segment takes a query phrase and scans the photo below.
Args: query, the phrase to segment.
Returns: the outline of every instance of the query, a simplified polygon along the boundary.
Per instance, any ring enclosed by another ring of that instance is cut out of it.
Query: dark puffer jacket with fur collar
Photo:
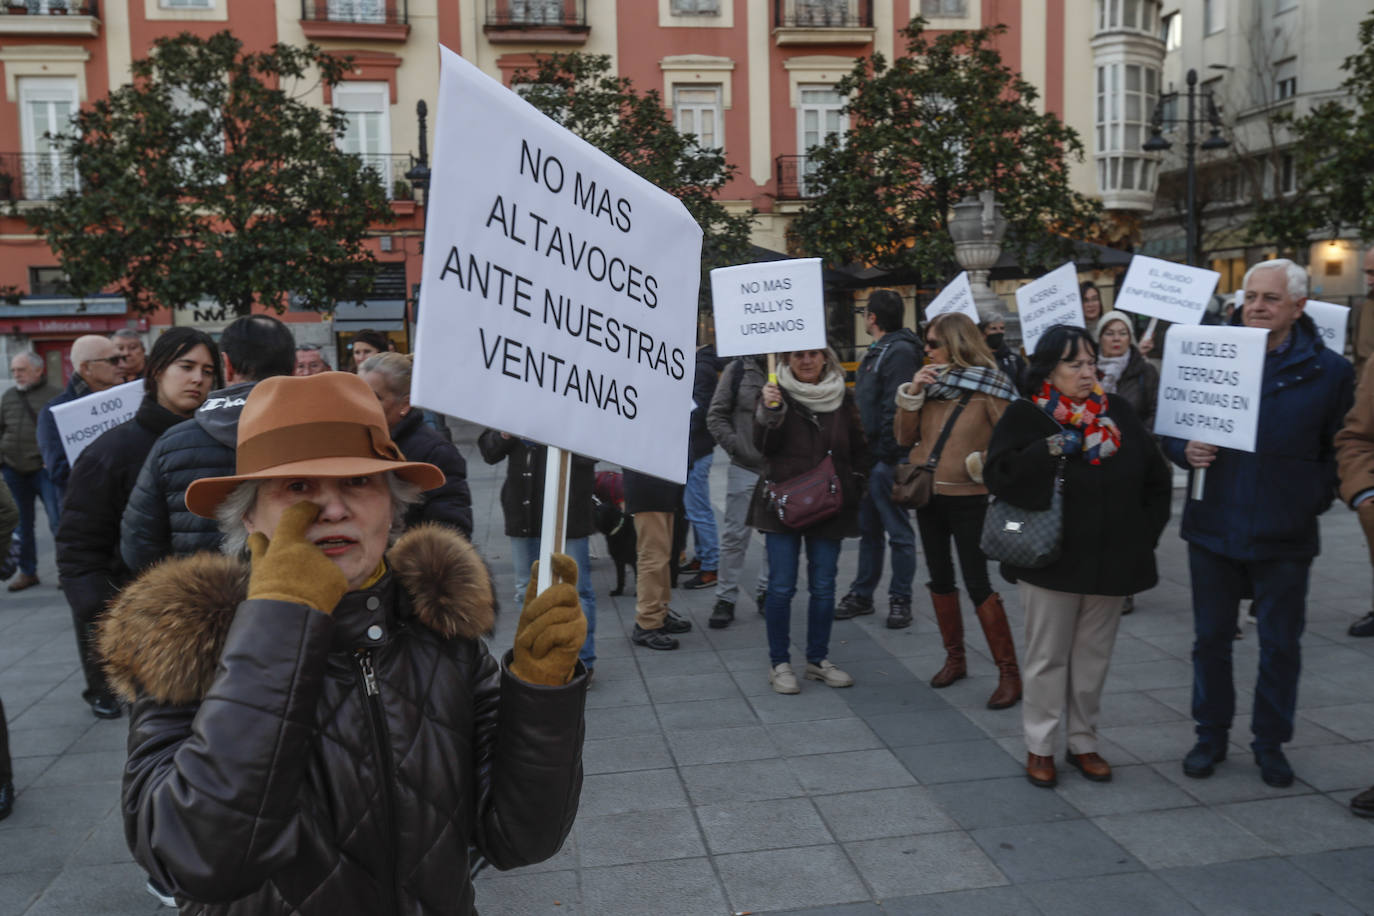
[[[469,842],[501,869],[538,862],[558,852],[572,825],[580,793],[585,673],[557,689],[523,683],[491,657],[480,638],[493,621],[494,599],[489,573],[471,546],[458,535],[431,526],[408,532],[388,553],[388,573],[371,588],[348,593],[331,615],[281,600],[246,600],[249,566],[234,559],[204,553],[159,564],[125,590],[102,624],[100,643],[112,685],[133,703],[122,800],[126,835],[137,862],[181,899],[183,914],[468,914],[474,912],[468,869]]]

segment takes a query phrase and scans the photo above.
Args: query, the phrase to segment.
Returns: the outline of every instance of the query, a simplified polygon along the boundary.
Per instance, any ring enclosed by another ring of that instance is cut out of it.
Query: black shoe
[[[766,614],[766,598],[767,592],[766,588],[758,588],[754,594],[758,612],[761,616]]]
[[[912,622],[911,602],[909,598],[891,598],[889,604],[889,614],[886,621],[886,627],[890,629],[903,629],[909,627]]]
[[[717,599],[708,621],[708,627],[715,629],[722,629],[728,627],[734,618],[734,603],[723,599]]]
[[[1373,611],[1351,624],[1348,630],[1348,635],[1355,637],[1374,637],[1374,611]]]
[[[1122,615],[1130,615],[1135,609],[1135,598],[1133,594],[1125,598],[1122,605]]]
[[[7,780],[2,784],[0,784],[0,821],[6,818],[12,813],[15,796],[15,791],[12,781]]]
[[[114,696],[104,691],[96,691],[85,697],[94,715],[101,719],[118,719],[122,713],[122,705]]]
[[[696,590],[714,586],[717,582],[717,573],[713,570],[704,570],[698,572],[695,576],[683,583],[680,587],[690,590]]]
[[[1350,806],[1354,814],[1361,817],[1374,818],[1374,788],[1369,788],[1357,795],[1350,801]]]
[[[1285,788],[1292,785],[1294,778],[1294,772],[1282,751],[1278,748],[1255,749],[1254,754],[1256,764],[1260,767],[1263,781],[1272,787]]]
[[[648,630],[642,628],[636,624],[633,629],[631,636],[632,642],[650,649],[665,651],[677,649],[679,645],[678,640],[667,633],[664,628],[660,628]]]
[[[680,616],[670,609],[667,612],[663,628],[667,633],[674,634],[686,633],[692,631],[692,624],[690,620]]]
[[[836,607],[834,614],[834,619],[850,619],[857,616],[873,614],[875,610],[872,599],[863,597],[851,592],[842,599]]]
[[[1198,741],[1185,757],[1182,764],[1183,772],[1188,776],[1194,778],[1205,778],[1210,776],[1214,771],[1216,764],[1225,760],[1227,753],[1224,742],[1219,746],[1206,741]]]

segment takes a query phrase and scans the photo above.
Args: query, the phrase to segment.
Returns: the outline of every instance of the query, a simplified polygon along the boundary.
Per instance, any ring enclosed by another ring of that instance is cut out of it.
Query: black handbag
[[[1042,510],[1026,510],[1000,499],[992,498],[987,507],[980,543],[981,550],[987,557],[1018,567],[1029,569],[1042,568],[1055,562],[1061,554],[1063,527],[1063,496],[1065,457],[1060,457],[1058,464],[1049,508]]]
[[[831,455],[829,451],[817,466],[808,471],[782,482],[765,481],[765,489],[770,505],[784,526],[794,529],[802,529],[832,517],[839,513],[843,505],[843,493]]]
[[[959,416],[973,395],[973,391],[966,391],[961,397],[945,424],[927,460],[922,465],[901,464],[895,469],[891,497],[894,504],[911,509],[918,509],[926,505],[934,494],[934,475],[945,444]]]

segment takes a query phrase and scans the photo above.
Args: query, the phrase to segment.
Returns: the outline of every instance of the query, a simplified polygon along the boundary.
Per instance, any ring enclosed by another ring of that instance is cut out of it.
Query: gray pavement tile
[[[1334,683],[1323,678],[1320,674],[1304,672],[1300,681],[1298,701],[1298,712],[1303,713],[1323,707],[1345,705],[1355,700],[1365,701],[1366,694],[1349,690],[1348,686]],[[1238,701],[1238,709],[1251,709],[1250,701],[1243,705]]]
[[[84,753],[104,751],[118,751],[127,753],[129,729],[127,719],[109,721],[96,721],[79,736],[66,750],[70,753]]]
[[[859,871],[878,899],[945,892],[1003,885],[1010,883],[993,862],[965,832],[955,831],[942,833],[859,841],[846,844],[846,848]]]
[[[724,674],[726,670],[714,651],[701,643],[692,633],[678,635],[681,648],[675,651],[663,652],[637,647],[637,659],[645,680],[692,675],[713,674]],[[760,655],[766,662],[766,654]]]
[[[111,782],[116,783],[122,778],[123,769],[127,760],[127,752],[122,750],[100,751],[85,753],[66,753],[33,782],[35,786],[50,785],[76,785]]]
[[[783,756],[795,756],[819,753],[880,748],[884,744],[871,729],[858,717],[818,720],[799,723],[780,723],[766,726],[767,732]]]
[[[795,668],[802,691],[800,695],[782,695],[771,691],[748,697],[748,701],[757,716],[758,721],[769,724],[852,717],[854,713],[841,695],[851,688],[834,689],[815,681],[808,681],[803,678],[803,666],[796,664]]]
[[[766,680],[769,658],[765,642],[757,647],[719,650],[716,654],[718,659],[726,670],[735,675],[746,674],[757,671]]]
[[[121,865],[68,866],[44,891],[39,899],[26,911],[25,916],[68,916],[72,914],[99,914],[106,916],[149,916],[154,913],[165,912],[145,891],[146,875],[136,866],[130,863]]]
[[[61,873],[58,867],[61,863],[54,862],[45,868],[38,868],[31,871],[6,875],[0,882],[0,914],[7,916],[16,916],[25,912],[29,906]]]
[[[1273,848],[1263,840],[1212,810],[1205,808],[1183,808],[1105,816],[1092,819],[1095,824],[1153,870],[1264,857],[1274,854]]]
[[[0,822],[0,833],[23,828],[43,828],[82,831],[91,829],[120,805],[120,788],[118,784],[103,783],[68,786],[35,786],[20,790],[10,817]]]
[[[1142,692],[1120,692],[1103,695],[1099,720],[1100,724],[1118,727],[1177,722],[1183,720],[1191,722],[1185,715]]]
[[[1111,659],[1112,666],[1136,664],[1153,661],[1178,658],[1179,656],[1161,647],[1155,643],[1133,635],[1120,633],[1112,648]]]
[[[1368,788],[1374,770],[1374,741],[1356,744],[1334,745],[1306,748],[1293,748],[1285,751],[1298,779],[1324,792],[1337,792],[1345,790]]]
[[[1307,713],[1303,711],[1295,718],[1293,739],[1285,744],[1285,749],[1311,746],[1349,743],[1349,739],[1316,723],[1305,717]],[[1252,718],[1248,715],[1237,715],[1231,733],[1232,742],[1238,742],[1242,747],[1249,757],[1248,743],[1251,739],[1250,723]]]
[[[958,710],[946,707],[942,709],[929,709],[874,715],[865,715],[865,721],[889,746],[896,747],[933,744],[938,742],[972,740],[984,737],[984,733]]]
[[[700,701],[739,697],[739,691],[733,679],[726,674],[717,672],[710,674],[698,674],[651,678],[646,682],[651,699],[657,704],[679,703],[689,701]]]
[[[990,827],[1081,818],[1083,814],[1055,793],[1032,785],[1021,775],[1015,777],[943,783],[930,788],[933,797],[942,809],[967,830]]]
[[[1141,863],[1087,819],[979,829],[971,832],[972,836],[999,868],[1015,883],[1085,877],[1142,870]]]
[[[999,778],[1016,774],[1019,768],[991,738],[982,738],[977,740],[948,742],[923,746],[919,745],[895,748],[893,753],[922,784],[928,785],[945,782]]]
[[[1368,866],[1374,858],[1374,844],[1360,848],[1327,852],[1293,857],[1288,860],[1323,885],[1363,911],[1374,911],[1374,870]]]
[[[658,734],[660,730],[658,719],[653,706],[647,705],[619,706],[587,710],[585,716],[587,740],[595,739]]]
[[[673,762],[664,738],[660,734],[588,740],[583,743],[583,770],[588,774],[596,774],[673,767]]]
[[[666,736],[677,766],[721,763],[778,757],[779,751],[764,725],[699,730],[687,732],[667,732]]]
[[[917,786],[813,796],[813,800],[835,837],[843,842],[951,831],[959,826],[936,800],[930,789]]]
[[[0,874],[24,873],[34,870],[45,870],[55,863],[63,863],[84,839],[93,825],[85,823],[72,824],[50,823],[37,827],[23,827],[0,831]]]
[[[1062,916],[1098,916],[1106,909],[1121,916],[1178,916],[1199,912],[1157,876],[1146,872],[1088,878],[1023,884],[1019,889],[1044,912]]]
[[[1077,773],[1064,773],[1054,792],[1088,817],[1184,807],[1196,804],[1196,800],[1148,765],[1113,766],[1113,779],[1108,783],[1096,783],[1079,777]]]
[[[59,757],[55,756],[29,757],[21,757],[12,759],[13,780],[17,793],[21,793],[49,768]]]
[[[585,776],[579,806],[579,816],[607,815],[636,810],[648,810],[687,806],[687,800],[676,770],[668,768],[659,770],[647,770]]]
[[[1374,704],[1369,701],[1345,705],[1335,705],[1304,711],[1301,716],[1350,741],[1363,741],[1374,740]],[[1370,662],[1366,660],[1366,667],[1371,669]]]
[[[788,798],[697,807],[696,812],[711,855],[832,843],[834,839],[809,798]]]
[[[873,749],[788,758],[787,763],[806,793],[815,795],[912,785],[915,781],[903,764],[887,749]]]
[[[985,708],[988,699],[998,686],[999,680],[995,668],[989,664],[977,665],[970,663],[971,675],[938,690],[937,695],[950,706],[962,711]],[[940,668],[938,664],[931,668],[932,675]]]
[[[1295,913],[1310,913],[1325,916],[1352,916],[1360,912],[1291,863],[1278,857],[1164,870],[1157,875],[1201,911],[1212,916],[1290,916]]]
[[[961,709],[960,712],[990,737],[998,738],[1012,736],[1022,736],[1024,729],[1019,707],[1014,707],[1010,710],[991,710],[983,706]]]
[[[1013,886],[1003,886],[911,897],[889,898],[882,900],[882,912],[887,916],[1025,916],[1033,911],[1033,906],[1020,888]]]
[[[1271,787],[1264,783],[1248,749],[1237,750],[1233,746],[1225,762],[1218,764],[1212,776],[1201,779],[1191,778],[1182,772],[1181,761],[1170,761],[1150,765],[1162,776],[1202,803],[1212,805],[1284,796],[1310,794],[1313,788],[1303,780],[1301,771],[1293,784],[1286,788]]]
[[[843,904],[782,911],[775,911],[775,916],[887,916],[890,912],[885,906],[872,902],[861,902],[859,903]]]
[[[699,858],[597,868],[583,868],[581,875],[583,912],[597,916],[640,916],[644,914],[665,912],[665,907],[682,916],[720,916],[727,908],[725,896],[707,858]]]
[[[679,771],[694,805],[720,804],[767,799],[798,797],[806,794],[785,760],[775,758],[695,766],[680,766]]]
[[[1196,742],[1193,721],[1181,719],[1177,721],[1138,725],[1116,726],[1101,720],[1108,727],[1099,727],[1099,734],[1125,749],[1141,762],[1181,761]]]
[[[1374,822],[1352,816],[1348,805],[1324,795],[1309,795],[1220,805],[1214,809],[1218,814],[1235,823],[1266,842],[1277,852],[1284,855],[1298,855],[1374,845]]]
[[[736,695],[720,699],[700,700],[656,704],[656,710],[663,729],[669,732],[675,732],[757,724],[758,720],[749,702],[743,697]]]
[[[11,757],[42,756],[58,756],[69,749],[77,750],[72,746],[90,730],[90,724],[76,724],[41,728],[11,729],[9,733],[9,742]],[[9,697],[4,697],[7,709],[9,705]],[[127,741],[127,728],[122,733]]]
[[[55,693],[33,704],[11,720],[10,725],[16,730],[56,727],[89,726],[94,720],[89,707],[81,698],[79,693],[59,696]]]
[[[692,810],[687,807],[646,811],[633,811],[601,817],[579,817],[574,828],[580,865],[585,868],[705,856],[706,850]]]
[[[125,838],[123,817],[120,810],[116,809],[99,821],[76,849],[68,861],[70,864],[85,865],[131,864],[133,860]]]
[[[868,901],[872,899],[859,876],[838,846],[823,845],[809,847],[728,854],[715,857],[715,864],[729,900],[731,911],[765,912],[774,910]]]
[[[497,872],[488,868],[474,883],[476,909],[484,916],[535,916],[540,913],[549,916],[593,916],[594,912],[581,906],[578,873],[574,870],[528,874],[521,870]]]
[[[593,683],[586,696],[586,707],[590,717],[592,710],[614,707],[643,705],[649,701],[648,691],[637,670],[630,666],[630,670],[621,670],[621,677],[615,679],[608,677],[617,666],[598,659]]]

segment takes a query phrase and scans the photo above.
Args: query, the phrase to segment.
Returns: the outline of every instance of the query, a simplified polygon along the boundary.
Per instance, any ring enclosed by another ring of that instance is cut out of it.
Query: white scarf
[[[1131,356],[1129,348],[1126,353],[1118,357],[1107,357],[1099,356],[1097,366],[1102,374],[1101,385],[1108,394],[1116,393],[1118,385]]]
[[[784,364],[777,366],[778,385],[801,404],[813,412],[819,414],[830,413],[837,409],[842,402],[846,391],[845,381],[842,373],[831,370],[816,383],[806,383],[795,378],[788,365]]]

